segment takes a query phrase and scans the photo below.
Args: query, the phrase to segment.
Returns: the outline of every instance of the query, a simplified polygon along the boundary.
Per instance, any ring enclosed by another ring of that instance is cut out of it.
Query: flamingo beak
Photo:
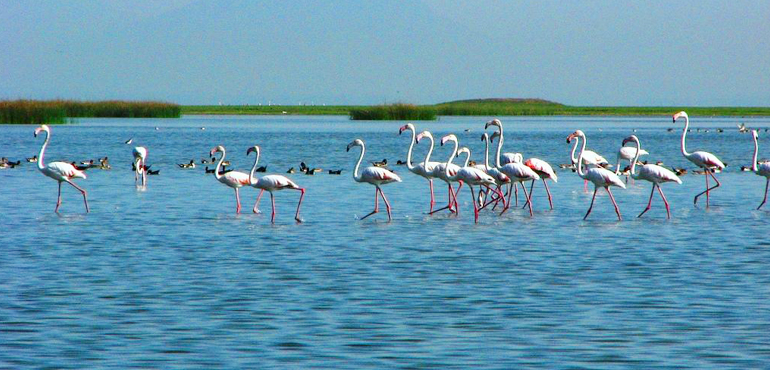
[[[212,156],[212,158],[217,151],[217,148],[215,148],[210,151],[210,156]]]
[[[247,156],[252,152],[256,151],[255,150],[255,148],[254,147],[250,147],[249,149],[248,147],[247,153],[246,151]]]
[[[409,127],[405,125],[401,127],[400,127],[399,131],[399,135],[403,133],[403,132]]]

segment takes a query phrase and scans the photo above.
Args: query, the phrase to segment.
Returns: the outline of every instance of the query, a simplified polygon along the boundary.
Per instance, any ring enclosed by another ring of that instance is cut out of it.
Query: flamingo
[[[540,176],[546,190],[549,202],[550,209],[553,210],[553,206],[552,197],[546,180],[550,179],[557,183],[558,178],[552,167],[545,161],[534,157],[527,159],[523,164],[531,169]],[[534,187],[535,183],[535,180],[532,180],[529,196],[532,197]]]
[[[685,142],[686,136],[689,126],[689,118],[686,112],[682,111],[672,116],[674,124],[679,117],[685,117],[685,126],[683,130],[681,141],[681,151],[684,157],[697,166],[704,169],[704,172],[706,180],[706,190],[698,194],[694,198],[694,205],[697,205],[697,201],[700,196],[704,194],[706,195],[706,208],[709,208],[709,197],[710,191],[720,186],[722,186],[712,172],[715,170],[721,171],[725,166],[722,161],[714,155],[710,153],[702,151],[697,151],[692,153],[688,153],[685,148]],[[713,178],[716,183],[714,187],[709,188],[709,175]]]
[[[448,141],[454,142],[454,149],[445,167],[445,176],[451,181],[457,181],[461,184],[466,183],[469,188],[474,208],[474,213],[475,223],[477,223],[479,212],[478,205],[473,188],[474,185],[485,186],[488,190],[490,185],[496,185],[495,178],[489,175],[482,170],[468,165],[470,158],[470,150],[467,148],[458,149],[459,143],[456,135],[450,134],[442,138],[441,143],[442,147]],[[466,164],[462,167],[453,175],[448,172],[453,160],[459,153],[467,153]],[[501,197],[502,193],[497,195]]]
[[[766,183],[765,194],[762,202],[757,208],[758,211],[765,203],[767,199],[768,185],[770,185],[770,162],[763,162],[758,165],[757,163],[758,149],[758,130],[752,130],[752,134],[755,148],[752,163],[751,171],[758,175],[766,178]]]
[[[141,172],[142,179],[142,186],[145,187],[146,185],[147,168],[146,167],[146,159],[148,152],[146,148],[141,146],[133,148],[132,153],[134,159],[135,175],[135,185]]]
[[[591,166],[600,167],[609,163],[604,157],[593,151],[589,150],[585,150],[583,161],[583,164]],[[570,155],[571,162],[574,167],[578,161],[578,159],[575,154],[578,144],[577,140],[572,148],[571,157]],[[588,192],[587,191],[587,186],[588,180],[584,180],[584,191]]]
[[[630,161],[636,157],[637,151],[635,147],[630,147],[622,146],[619,150],[616,156],[617,161],[616,166],[615,174],[620,175],[621,171],[620,163],[621,159]],[[644,149],[639,149],[639,156],[644,155],[650,154]],[[627,184],[629,175],[626,175],[626,182]],[[628,164],[631,165],[631,163]]]
[[[417,142],[415,128],[413,124],[410,123],[399,128],[399,136],[406,130],[410,130],[412,134],[412,137],[408,151],[406,163],[407,167],[411,172],[428,180],[430,189],[430,208],[429,213],[433,212],[433,210],[435,203],[433,183],[433,178],[432,174],[435,166],[439,164],[438,162],[430,162],[428,161],[433,149],[433,140],[431,135],[431,145],[424,161],[416,165],[413,165],[412,160],[412,155],[414,144]]]
[[[365,182],[374,185],[376,189],[375,196],[375,207],[373,211],[361,218],[362,220],[374,214],[379,212],[378,199],[378,194],[382,196],[383,201],[385,202],[388,215],[388,221],[392,221],[391,214],[391,207],[381,188],[381,185],[402,181],[398,175],[384,168],[371,166],[364,168],[359,175],[359,168],[365,153],[365,143],[360,139],[356,139],[348,144],[346,151],[350,152],[350,149],[357,146],[361,147],[361,151],[359,159],[354,169],[353,177],[356,182]]]
[[[584,221],[591,212],[599,186],[603,187],[607,190],[614,207],[619,220],[622,220],[620,212],[609,186],[616,186],[625,189],[625,185],[614,172],[601,167],[589,168],[584,172],[583,167],[584,163],[583,158],[587,140],[585,135],[580,129],[567,136],[567,144],[574,139],[582,139],[582,145],[579,157],[576,159],[578,175],[585,180],[591,181],[595,187],[590,207],[584,217]]]
[[[646,164],[641,167],[637,175],[635,171],[637,162],[640,155],[642,155],[643,150],[640,149],[640,141],[634,134],[628,138],[624,139],[622,145],[632,141],[636,143],[636,149],[634,157],[631,163],[630,176],[636,180],[645,180],[652,183],[652,187],[650,196],[647,207],[637,216],[640,217],[649,210],[651,209],[651,204],[655,189],[657,188],[660,195],[664,202],[667,213],[667,218],[671,218],[669,204],[660,186],[661,183],[670,182],[682,183],[681,179],[673,172],[661,166],[654,164]]]
[[[81,178],[86,179],[85,173],[77,169],[71,164],[63,162],[52,162],[47,165],[44,164],[44,153],[49,141],[51,134],[49,127],[46,125],[42,125],[35,130],[34,135],[36,138],[40,132],[46,132],[46,137],[44,142],[37,157],[38,158],[37,165],[39,171],[46,176],[50,177],[58,182],[58,196],[55,210],[56,214],[61,204],[61,190],[62,182],[66,182],[82,193],[84,201],[87,214],[90,210],[87,200],[87,192],[72,182],[72,178]]]
[[[432,135],[429,131],[423,131],[415,137],[415,142],[419,143],[423,137],[427,137],[430,141],[430,148],[423,162],[423,166],[433,170],[428,174],[432,178],[437,178],[447,183],[448,189],[448,205],[437,210],[433,210],[428,214],[432,214],[447,209],[454,214],[457,204],[455,194],[450,181],[444,176],[446,163],[431,162],[430,157],[432,153],[434,145],[434,139]],[[450,174],[455,174],[459,170],[459,166],[452,164],[449,168]]]
[[[240,215],[241,206],[239,194],[239,189],[246,185],[250,185],[249,175],[238,171],[229,171],[224,173],[220,173],[220,169],[226,155],[226,152],[224,147],[220,145],[210,151],[210,156],[213,157],[216,152],[221,152],[222,154],[217,164],[214,174],[215,178],[221,183],[235,190],[236,198],[236,213]]]
[[[490,126],[494,126],[498,129],[497,133],[499,138],[495,160],[497,169],[507,175],[510,179],[513,187],[521,185],[527,202],[524,206],[529,205],[529,211],[531,217],[533,215],[531,199],[522,183],[526,181],[540,179],[540,176],[530,168],[519,162],[509,163],[501,166],[500,155],[503,142],[503,129],[501,121],[497,119],[494,119],[486,123],[485,128],[486,129]],[[501,215],[510,207],[510,199],[512,191],[509,191],[507,204],[503,208]]]
[[[489,162],[489,136],[486,132],[482,134],[481,139],[485,144],[485,160],[483,165],[480,164],[475,166],[477,168],[483,171],[494,178],[498,189],[498,193],[501,193],[501,189],[503,185],[510,184],[511,181],[509,177],[494,167],[490,167]],[[495,200],[490,200],[490,202],[500,200],[505,204],[504,196]],[[478,196],[481,197],[481,189]],[[487,205],[483,205],[482,209]]]
[[[305,194],[305,189],[300,187],[295,183],[283,175],[268,175],[257,178],[254,177],[260,157],[260,146],[253,146],[247,150],[247,157],[252,152],[256,152],[256,157],[254,165],[249,175],[249,183],[253,188],[261,189],[253,209],[253,213],[260,213],[258,208],[259,202],[264,191],[267,190],[270,194],[272,206],[271,223],[274,223],[275,215],[275,204],[273,192],[288,189],[300,191],[300,195],[295,216],[296,222],[303,222],[299,216],[301,204]]]

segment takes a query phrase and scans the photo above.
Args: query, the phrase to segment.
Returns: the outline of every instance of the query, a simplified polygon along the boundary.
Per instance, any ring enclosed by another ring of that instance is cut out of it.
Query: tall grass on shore
[[[141,101],[108,101],[86,102],[67,100],[38,101],[34,100],[16,100],[12,101],[0,101],[0,123],[7,124],[53,124],[66,123],[68,118],[93,117],[140,118],[179,118],[181,113],[181,107],[176,104],[161,102]]]
[[[437,111],[435,106],[418,106],[410,104],[406,104],[398,103],[399,104],[383,105],[350,109],[350,119],[355,120],[437,120]]]

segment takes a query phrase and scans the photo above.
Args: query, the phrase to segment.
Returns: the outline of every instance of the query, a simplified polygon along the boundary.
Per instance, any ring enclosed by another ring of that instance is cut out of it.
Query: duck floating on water
[[[177,164],[180,168],[187,169],[195,168],[195,165],[194,160],[190,160],[190,162],[186,164]]]

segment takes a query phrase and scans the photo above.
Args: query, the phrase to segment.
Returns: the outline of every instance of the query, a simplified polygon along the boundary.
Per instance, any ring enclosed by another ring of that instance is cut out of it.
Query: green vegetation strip
[[[176,104],[162,102],[142,101],[105,101],[87,102],[66,100],[39,101],[35,100],[16,100],[12,101],[0,101],[0,123],[7,124],[53,124],[66,123],[69,118],[88,117],[144,118],[178,118],[181,114],[181,107]]]
[[[573,115],[584,116],[590,115],[621,116],[655,116],[668,115],[683,110],[694,116],[770,116],[770,107],[694,107],[680,106],[658,107],[625,107],[615,106],[599,107],[571,106],[540,99],[479,99],[448,102],[434,105],[417,105],[401,104],[370,106],[241,106],[182,106],[182,114],[218,114],[222,115],[239,114],[272,115],[278,114],[311,115],[346,115],[355,120],[434,120],[439,116],[526,116]]]

